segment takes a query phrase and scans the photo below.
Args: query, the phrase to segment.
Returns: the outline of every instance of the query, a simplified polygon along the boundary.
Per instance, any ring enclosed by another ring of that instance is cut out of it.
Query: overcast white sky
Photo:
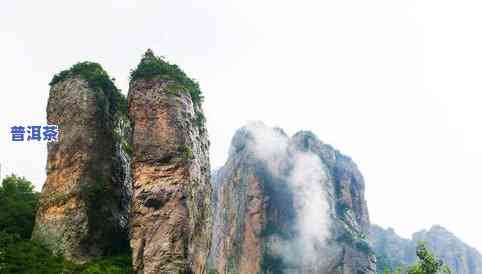
[[[0,5],[0,86],[0,159],[4,174],[13,172],[31,179],[40,190],[45,178],[46,144],[10,142],[9,127],[16,125],[44,124],[49,83],[53,74],[79,61],[89,60],[101,63],[123,91],[127,92],[129,70],[136,66],[142,53],[148,48],[178,64],[190,75],[199,80],[206,98],[204,106],[211,140],[211,159],[214,167],[222,165],[226,158],[229,142],[235,130],[250,120],[261,120],[270,125],[283,127],[290,135],[301,129],[313,130],[324,142],[332,144],[357,162],[366,180],[367,198],[372,221],[385,227],[390,226],[404,236],[435,224],[443,225],[470,244],[482,250],[480,201],[482,193],[481,155],[482,151],[481,105],[482,77],[482,1],[453,1],[437,0],[415,1],[372,0],[306,1],[255,0],[155,1],[30,1],[3,1]]]

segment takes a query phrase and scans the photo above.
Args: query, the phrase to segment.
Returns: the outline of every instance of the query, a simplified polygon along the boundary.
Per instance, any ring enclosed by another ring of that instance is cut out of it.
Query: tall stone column
[[[202,111],[199,87],[176,66],[172,65],[157,57],[149,50],[144,56],[136,70],[132,72],[128,98],[129,104],[129,116],[133,126],[133,199],[131,217],[133,264],[137,273],[153,274],[164,273],[204,273],[211,242],[212,213],[210,207],[211,192],[209,159],[208,154],[209,144]]]
[[[95,257],[113,253],[128,246],[127,225],[128,206],[130,201],[129,178],[129,157],[125,150],[129,146],[126,139],[129,131],[128,121],[122,111],[126,106],[126,102],[101,66],[95,63],[84,62],[58,74],[52,80],[47,109],[47,123],[58,125],[60,132],[59,141],[48,143],[47,178],[42,191],[33,234],[33,238],[43,243],[56,254],[62,254],[68,259],[82,263]]]

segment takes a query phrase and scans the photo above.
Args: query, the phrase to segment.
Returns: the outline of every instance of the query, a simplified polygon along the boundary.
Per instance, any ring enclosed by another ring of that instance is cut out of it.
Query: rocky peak
[[[220,273],[283,273],[374,273],[374,260],[369,246],[365,239],[366,228],[369,222],[364,195],[364,182],[355,165],[347,164],[349,158],[343,156],[330,146],[324,144],[310,131],[300,131],[290,138],[280,128],[271,128],[260,122],[251,123],[237,131],[232,141],[229,157],[225,165],[216,174],[213,184],[216,197],[213,242],[209,264]],[[341,211],[337,210],[344,201]]]
[[[482,274],[482,256],[476,249],[469,246],[463,242],[452,233],[445,228],[439,225],[434,225],[427,231],[424,230],[413,234],[412,237],[413,241],[417,242],[421,241],[426,242],[429,248],[433,250],[434,254],[447,264],[451,269],[453,273],[462,274]]]
[[[292,143],[296,145],[298,149],[306,151],[312,149],[310,148],[314,146],[318,146],[322,145],[322,143],[314,133],[310,131],[300,131],[296,133],[295,133],[291,139]]]
[[[448,230],[440,225],[433,225],[428,231],[424,230],[423,230],[418,233],[426,233],[441,236],[445,236],[449,238],[455,238],[455,235],[453,234]]]
[[[155,66],[160,63],[161,64],[167,65],[169,64],[160,57],[156,56],[152,50],[150,49],[148,49],[144,54],[141,59],[139,64],[142,65],[151,65]]]
[[[317,154],[322,158],[323,162],[331,168],[335,166],[337,156],[341,156],[331,145],[325,144],[320,140],[318,138],[313,132],[309,131],[299,131],[293,135],[290,141],[293,145],[297,149],[301,151],[308,151],[313,152]]]
[[[58,125],[60,133],[59,142],[48,143],[47,178],[42,191],[33,234],[33,238],[41,242],[57,254],[63,254],[66,258],[78,262],[85,262],[94,258],[127,248],[127,218],[130,196],[129,180],[130,158],[126,150],[127,140],[130,130],[128,123],[119,124],[125,115],[122,110],[126,104],[125,99],[99,64],[88,62],[75,64],[72,68],[55,75],[52,81],[47,109],[47,123]],[[116,135],[116,127],[121,131]],[[118,165],[121,161],[125,165]]]
[[[133,125],[133,198],[130,223],[132,232],[131,242],[134,269],[139,273],[149,274],[166,273],[205,273],[206,263],[211,243],[211,228],[212,224],[210,172],[208,152],[209,146],[201,104],[202,98],[198,84],[189,78],[176,66],[162,60],[154,55],[152,51],[148,51],[136,69],[132,71],[129,94],[129,117]]]
[[[396,234],[393,228],[384,229],[376,225],[372,225],[370,228],[370,241],[377,257],[377,271],[382,274],[387,269],[394,271],[399,267],[411,264],[416,261],[416,243],[408,239],[404,239]]]
[[[370,238],[377,256],[377,267],[381,273],[385,268],[392,269],[396,269],[397,267],[411,265],[416,261],[416,246],[418,242],[424,242],[435,255],[450,267],[452,273],[463,274],[478,274],[482,273],[482,257],[478,251],[464,243],[453,234],[445,228],[439,225],[435,225],[428,230],[424,230],[417,232],[412,235],[412,239],[404,239],[397,235],[393,229],[389,229],[385,230],[377,226],[372,226]]]
[[[235,133],[231,141],[229,151],[229,155],[235,155],[236,153],[240,153],[243,149],[247,148],[247,145],[249,141],[252,137],[249,135],[249,131],[244,127],[239,129],[238,129]]]
[[[287,141],[289,137],[284,130],[278,127],[272,128],[269,127],[260,121],[254,121],[243,127],[237,130],[231,140],[229,151],[229,155],[240,154],[242,150],[246,149],[246,152],[250,153],[254,153],[256,149],[256,143],[254,142],[259,142],[259,138],[268,138],[272,130],[274,135],[279,142],[284,142],[281,140],[285,139]],[[258,139],[253,133],[255,131],[260,135]],[[267,145],[264,143],[260,145]]]

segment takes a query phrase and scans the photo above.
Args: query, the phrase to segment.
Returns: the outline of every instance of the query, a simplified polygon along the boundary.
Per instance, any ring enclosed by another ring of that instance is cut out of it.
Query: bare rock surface
[[[130,129],[127,117],[120,112],[114,104],[120,103],[112,98],[117,91],[112,82],[109,91],[91,85],[82,75],[66,71],[51,87],[47,110],[47,119],[49,124],[59,125],[60,133],[59,141],[48,143],[47,178],[42,191],[33,234],[33,238],[40,241],[57,254],[63,254],[67,259],[82,263],[103,255],[110,254],[128,246],[128,229],[127,222],[130,199],[130,157],[125,150]],[[100,66],[94,63],[82,63],[84,71],[99,73],[105,81],[111,81]]]
[[[165,273],[205,273],[207,259],[211,242],[212,215],[210,206],[211,200],[210,170],[208,152],[209,144],[202,114],[200,102],[195,102],[180,81],[171,75],[158,74],[153,77],[140,77],[131,81],[128,98],[129,104],[129,116],[133,126],[133,198],[131,216],[131,243],[134,269],[138,273],[152,274]],[[170,66],[149,52],[141,60],[141,65],[151,65]]]
[[[328,145],[323,143],[311,132],[302,131],[289,138],[280,128],[271,128],[261,123],[252,123],[237,131],[232,140],[228,160],[213,176],[214,197],[213,202],[214,208],[213,242],[209,262],[209,268],[223,274],[232,273],[250,274],[259,273],[339,273],[348,274],[375,273],[375,258],[366,238],[370,223],[364,192],[364,182],[361,174],[353,161]]]

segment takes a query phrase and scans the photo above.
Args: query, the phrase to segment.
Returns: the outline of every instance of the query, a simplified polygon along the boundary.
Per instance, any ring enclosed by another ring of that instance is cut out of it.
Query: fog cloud
[[[259,122],[254,122],[247,125],[246,127],[251,136],[249,146],[256,158],[264,163],[273,177],[279,178],[286,183],[293,195],[293,204],[296,214],[295,226],[293,230],[295,234],[293,238],[286,240],[280,240],[279,249],[272,252],[282,256],[285,263],[298,269],[315,270],[323,265],[323,250],[329,235],[330,219],[326,188],[328,178],[325,172],[326,168],[317,155],[311,152],[301,151],[290,145],[289,137],[280,130],[269,127]],[[282,163],[288,163],[288,171],[283,170],[287,167]]]

